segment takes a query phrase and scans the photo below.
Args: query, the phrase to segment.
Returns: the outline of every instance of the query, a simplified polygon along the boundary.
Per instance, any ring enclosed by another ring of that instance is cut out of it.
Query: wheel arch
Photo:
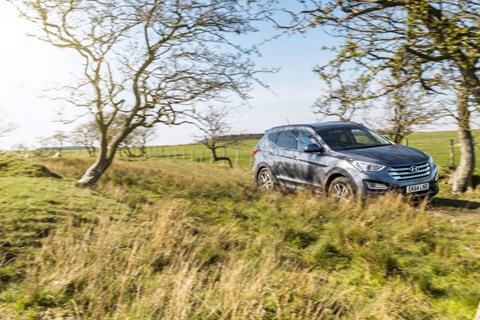
[[[265,162],[260,162],[255,169],[254,174],[254,178],[256,182],[258,180],[258,176],[261,170],[265,168],[269,169],[275,179],[276,179],[276,176],[271,167]]]
[[[325,193],[328,194],[328,191],[330,186],[333,181],[334,180],[339,177],[343,177],[349,179],[353,188],[355,192],[359,189],[358,188],[353,178],[347,171],[339,169],[331,171],[331,172],[328,176],[325,182],[324,187]]]

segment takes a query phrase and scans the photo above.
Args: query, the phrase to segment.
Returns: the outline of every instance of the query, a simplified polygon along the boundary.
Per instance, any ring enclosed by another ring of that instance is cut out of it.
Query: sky
[[[38,138],[51,136],[57,131],[70,131],[76,123],[69,126],[59,122],[58,111],[63,110],[67,117],[74,118],[74,109],[68,106],[64,108],[62,102],[42,98],[48,90],[70,82],[74,73],[82,71],[80,61],[73,52],[61,50],[26,34],[35,28],[17,15],[16,9],[2,0],[0,7],[0,117],[1,123],[10,122],[15,123],[19,128],[12,133],[0,139],[0,149],[8,149],[17,144],[23,144],[31,148],[38,147]],[[259,48],[263,56],[254,59],[259,68],[265,67],[280,68],[279,73],[263,75],[259,78],[271,88],[268,90],[255,84],[250,94],[249,106],[243,106],[231,119],[234,133],[261,133],[274,126],[290,123],[311,123],[318,120],[312,111],[312,105],[322,92],[322,83],[312,71],[314,66],[326,63],[331,57],[327,52],[321,51],[321,47],[327,44],[332,44],[334,40],[319,28],[308,33],[282,37],[266,43]],[[157,128],[157,138],[148,144],[153,145],[183,144],[192,142],[199,133],[194,127],[187,125],[169,127],[159,124]],[[271,30],[266,30],[254,36],[260,38],[267,37]]]
[[[61,101],[54,101],[44,98],[48,89],[52,89],[62,83],[68,83],[74,73],[80,71],[80,61],[76,58],[74,53],[59,49],[26,34],[35,28],[18,16],[15,8],[3,1],[0,4],[0,40],[2,44],[0,48],[0,119],[4,122],[12,122],[19,126],[17,130],[0,140],[0,148],[9,150],[15,143],[35,147],[39,138],[51,136],[57,131],[69,131],[72,127],[59,122],[58,111],[62,109],[67,116],[72,110],[67,107],[63,108]],[[260,47],[262,56],[255,59],[258,68],[265,67],[281,68],[278,73],[260,76],[260,79],[270,86],[269,90],[254,84],[248,106],[243,106],[232,116],[233,131],[240,133],[260,133],[271,127],[288,123],[297,123],[314,122],[316,118],[311,107],[321,90],[321,83],[311,69],[316,65],[328,61],[327,54],[321,51],[321,47],[331,40],[325,33],[318,29],[306,35],[286,36],[274,41],[268,42]],[[168,127],[160,124],[157,128],[158,136],[151,144],[179,144],[192,142],[198,133],[195,128],[187,125]]]

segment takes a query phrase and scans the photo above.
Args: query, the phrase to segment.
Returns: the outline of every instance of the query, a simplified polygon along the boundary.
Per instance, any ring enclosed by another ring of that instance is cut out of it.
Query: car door
[[[303,184],[317,187],[321,187],[325,178],[325,172],[327,167],[326,158],[322,153],[318,152],[309,153],[304,151],[306,145],[315,143],[321,146],[321,145],[313,133],[307,130],[299,130],[297,133],[297,144],[296,148],[297,150],[295,166],[296,180]]]
[[[286,182],[295,182],[295,173],[296,151],[296,132],[293,130],[286,130],[279,132],[276,138],[276,147],[274,151],[274,162],[273,169],[277,179]]]

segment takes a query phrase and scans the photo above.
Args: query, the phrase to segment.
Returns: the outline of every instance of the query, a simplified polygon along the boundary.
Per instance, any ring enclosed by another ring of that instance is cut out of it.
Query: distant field
[[[455,164],[458,165],[460,155],[459,150],[456,131],[441,131],[439,132],[421,132],[415,133],[407,137],[408,145],[419,149],[432,155],[436,163],[443,167],[448,167],[450,164],[450,142],[453,138],[455,149]],[[477,156],[477,168],[480,162]],[[473,134],[476,136],[480,134],[478,131]]]

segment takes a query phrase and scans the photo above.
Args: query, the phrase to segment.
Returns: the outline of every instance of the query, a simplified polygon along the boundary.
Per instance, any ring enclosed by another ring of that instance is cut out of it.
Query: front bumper
[[[362,173],[357,171],[356,174],[351,175],[353,178],[357,187],[357,191],[362,198],[365,198],[371,195],[377,195],[389,192],[397,192],[409,197],[434,197],[439,191],[439,180],[437,168],[433,165],[429,176],[421,179],[415,179],[404,181],[396,181],[387,171]],[[428,184],[428,189],[411,193],[407,193],[407,187],[417,185]],[[367,182],[372,182],[385,185],[387,189],[381,190],[377,190],[369,188]]]
[[[374,190],[370,189],[364,185],[364,186],[358,189],[362,197],[364,198],[370,195],[377,195],[384,194],[388,192],[393,192],[400,193],[406,196],[413,197],[432,197],[436,195],[439,191],[439,186],[438,181],[431,181],[427,182],[423,182],[429,184],[428,190],[424,190],[415,192],[407,193],[407,186],[388,186],[388,189],[384,190]],[[415,183],[410,185],[424,184],[422,183]]]

